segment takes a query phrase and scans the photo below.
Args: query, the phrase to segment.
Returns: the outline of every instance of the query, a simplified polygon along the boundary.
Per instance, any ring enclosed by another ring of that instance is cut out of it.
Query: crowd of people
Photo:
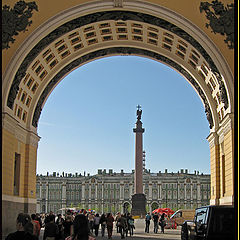
[[[110,213],[99,215],[97,212],[96,214],[92,211],[87,211],[84,209],[82,209],[78,212],[73,212],[69,209],[63,217],[60,213],[56,216],[52,211],[48,214],[32,214],[30,218],[30,214],[22,213],[18,214],[16,221],[16,225],[17,231],[9,234],[6,238],[6,240],[16,240],[20,239],[27,240],[39,240],[41,228],[44,228],[43,236],[43,240],[85,240],[94,239],[101,234],[102,238],[107,234],[108,239],[112,239],[113,228],[115,224],[118,233],[121,235],[121,238],[124,238],[128,236],[128,233],[131,237],[133,234],[134,224],[134,220],[130,214],[122,214],[118,213],[114,216]],[[102,231],[99,233],[100,226]]]
[[[77,212],[67,211],[63,217],[60,213],[56,216],[52,211],[48,214],[31,214],[31,216],[25,213],[20,213],[16,220],[16,225],[17,231],[9,234],[6,238],[6,240],[13,240],[17,239],[30,240],[39,240],[41,228],[43,228],[43,240],[85,240],[94,239],[100,235],[102,237],[106,236],[111,240],[114,226],[116,226],[117,233],[119,233],[122,239],[128,236],[133,236],[135,227],[134,224],[134,220],[130,213],[122,214],[119,212],[114,216],[110,213],[100,215],[92,211],[87,211],[82,209]],[[164,229],[166,225],[167,215],[164,213],[160,214],[156,212],[151,215],[149,211],[145,217],[145,232],[149,233],[150,222],[153,221],[154,227],[154,233],[158,233],[159,225],[161,229],[161,233],[164,233]]]

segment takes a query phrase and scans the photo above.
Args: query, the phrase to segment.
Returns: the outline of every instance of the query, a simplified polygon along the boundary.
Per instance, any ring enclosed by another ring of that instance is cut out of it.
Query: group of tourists
[[[145,232],[148,233],[149,233],[150,221],[152,220],[154,224],[154,233],[158,233],[158,231],[159,225],[161,228],[161,233],[164,233],[164,229],[166,225],[166,221],[165,219],[166,215],[167,214],[163,213],[161,215],[156,212],[151,216],[150,212],[149,211],[145,217]]]
[[[135,229],[134,222],[134,220],[130,214],[130,213],[125,214],[117,213],[115,220],[116,221],[117,233],[120,233],[121,237],[121,239],[125,238],[125,236],[127,237],[129,232],[130,237],[131,236],[133,236],[133,229]]]
[[[103,214],[100,216],[97,212],[96,214],[92,211],[87,211],[82,209],[78,212],[74,212],[74,213],[69,210],[66,213],[64,217],[60,214],[56,216],[52,211],[48,214],[34,214],[30,215],[25,213],[19,213],[17,217],[16,222],[17,231],[9,234],[6,238],[6,240],[39,240],[41,228],[44,228],[43,240],[84,240],[95,239],[99,234],[99,230],[101,225],[101,231],[100,233],[103,238],[106,230],[108,239],[112,239],[113,228],[114,226],[114,221],[118,232],[123,239],[129,235],[132,236],[134,227],[134,220],[130,214],[122,214],[118,213],[115,217],[111,213]]]

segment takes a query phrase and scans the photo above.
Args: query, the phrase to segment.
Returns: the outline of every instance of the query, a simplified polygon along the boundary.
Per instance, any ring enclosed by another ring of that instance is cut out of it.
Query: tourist
[[[58,214],[56,222],[57,225],[59,230],[58,239],[61,240],[63,237],[63,225],[64,219],[63,219],[61,214]]]
[[[88,216],[88,220],[90,228],[90,231],[93,232],[94,226],[94,215],[92,211],[91,211]]]
[[[64,231],[63,229],[64,237],[64,238],[68,238],[67,237],[72,235],[73,231],[73,225],[72,216],[67,214],[65,218],[65,221],[63,223]]]
[[[119,226],[120,236],[121,234],[121,239],[125,238],[125,236],[124,236],[127,230],[127,221],[126,216],[122,214],[120,218],[118,218],[117,226]]]
[[[149,233],[149,229],[151,217],[150,213],[149,211],[145,217],[145,232],[148,233]]]
[[[31,217],[32,221],[31,221],[33,225],[33,235],[35,235],[38,239],[40,235],[40,231],[41,229],[40,224],[36,219],[36,214],[31,214]]]
[[[50,221],[49,217],[52,216],[53,216],[54,221],[55,223],[55,216],[53,212],[51,210],[49,214],[49,215],[46,216],[45,219],[44,223],[46,224],[46,223],[50,222]]]
[[[130,236],[133,236],[133,229],[135,229],[134,222],[134,218],[133,220],[132,215],[130,215],[128,220],[129,230]]]
[[[97,213],[95,217],[94,218],[94,224],[95,236],[98,236],[99,227],[100,221],[100,217],[98,213]]]
[[[58,228],[57,224],[54,222],[55,218],[55,217],[52,213],[50,216],[49,214],[49,217],[48,221],[50,221],[46,223],[43,237],[43,240],[53,240],[57,239],[59,231]]]
[[[17,218],[16,221],[16,227],[17,231],[13,233],[11,233],[4,239],[7,240],[36,240],[37,238],[37,237],[33,235],[33,223],[32,225],[31,219],[29,215],[25,213],[19,213]]]
[[[118,220],[121,216],[121,213],[119,212],[117,212],[115,219],[117,231],[117,233],[121,232],[119,230],[119,226],[117,225],[118,221]]]
[[[101,216],[99,223],[101,224],[101,231],[102,237],[104,237],[106,225],[106,221],[107,221],[105,214],[103,213]]]
[[[130,217],[130,213],[127,213],[127,216],[125,213],[127,226],[126,231],[126,238],[128,235],[128,231],[130,231],[130,227],[129,222],[128,222]]]
[[[39,223],[40,225],[40,229],[43,227],[41,215],[38,213],[36,213],[36,219]]]
[[[73,222],[73,227],[74,231],[72,239],[77,240],[88,240],[90,235],[90,231],[87,218],[83,214],[79,214],[78,216],[77,214]]]
[[[164,233],[164,228],[166,225],[165,217],[165,213],[163,213],[160,218],[159,223],[161,227],[161,232]]]
[[[152,218],[153,218],[154,226],[154,233],[157,233],[158,231],[158,224],[159,220],[158,222],[159,218],[158,214],[159,213],[155,212]]]
[[[113,225],[114,219],[111,213],[108,213],[107,216],[107,225],[108,239],[112,239]]]

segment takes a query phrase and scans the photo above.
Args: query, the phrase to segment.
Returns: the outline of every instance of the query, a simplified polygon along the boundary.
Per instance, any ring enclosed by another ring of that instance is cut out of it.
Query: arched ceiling
[[[80,66],[95,59],[111,55],[135,55],[148,57],[164,63],[175,69],[186,78],[200,96],[202,100],[210,127],[213,131],[217,130],[219,124],[227,113],[231,112],[233,99],[231,71],[224,66],[228,66],[216,47],[206,35],[190,22],[168,10],[161,8],[161,15],[166,17],[160,17],[155,14],[146,14],[143,8],[142,12],[123,9],[123,4],[121,9],[108,10],[104,9],[108,3],[121,5],[123,1],[102,1],[102,5],[91,5],[95,11],[90,11],[90,5],[83,5],[66,11],[45,23],[24,42],[17,55],[16,63],[12,60],[9,68],[5,75],[5,79],[10,79],[11,83],[4,86],[5,101],[2,106],[8,106],[8,111],[27,129],[36,131],[37,123],[42,109],[47,98],[56,85],[71,71]],[[149,1],[125,1],[131,3]],[[24,49],[24,55],[19,53]],[[212,50],[210,44],[215,47]],[[36,37],[39,33],[41,38]],[[26,44],[28,39],[30,45]],[[17,62],[18,58],[22,60]]]

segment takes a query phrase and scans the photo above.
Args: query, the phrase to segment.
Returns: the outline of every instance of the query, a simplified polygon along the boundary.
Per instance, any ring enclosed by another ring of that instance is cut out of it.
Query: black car
[[[185,221],[182,226],[181,233],[181,240],[230,240],[235,239],[235,210],[233,206],[205,206],[196,209],[195,214],[194,221]]]

